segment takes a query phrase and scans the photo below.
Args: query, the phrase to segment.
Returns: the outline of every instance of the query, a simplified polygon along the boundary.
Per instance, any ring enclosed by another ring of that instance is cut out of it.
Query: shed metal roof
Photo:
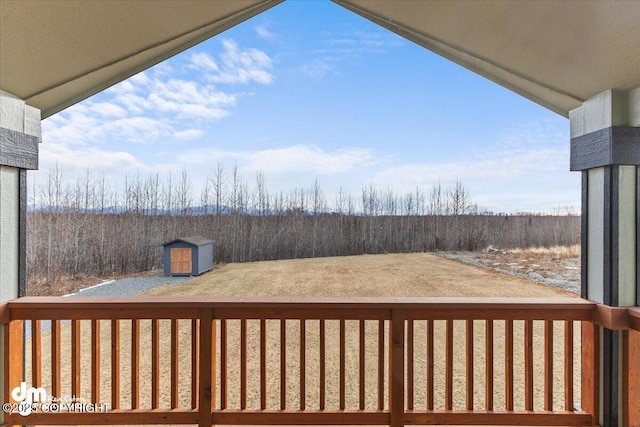
[[[178,238],[164,243],[160,246],[166,246],[178,242],[184,242],[196,246],[201,246],[214,243],[214,241],[208,238],[201,236],[190,236],[188,237]]]

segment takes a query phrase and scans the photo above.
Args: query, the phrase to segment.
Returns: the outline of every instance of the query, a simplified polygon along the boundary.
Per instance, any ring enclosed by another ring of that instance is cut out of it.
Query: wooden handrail
[[[215,319],[228,318],[263,318],[266,313],[272,319],[281,318],[285,311],[288,319],[321,318],[341,318],[375,320],[390,320],[392,309],[405,309],[409,319],[465,320],[484,319],[551,320],[555,319],[592,320],[595,303],[575,298],[376,298],[289,298],[275,297],[267,298],[223,297],[219,298],[195,297],[81,297],[71,298],[53,297],[24,297],[7,302],[12,319],[38,320],[109,319],[137,318],[142,319],[176,319],[197,318],[200,309],[215,309]]]

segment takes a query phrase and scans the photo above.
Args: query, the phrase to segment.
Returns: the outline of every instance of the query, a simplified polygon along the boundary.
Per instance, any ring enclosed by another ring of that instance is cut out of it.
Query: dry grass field
[[[558,289],[429,254],[393,254],[229,264],[182,284],[158,287],[148,292],[148,296],[239,296],[352,297],[575,297],[575,295]],[[279,409],[280,373],[280,321],[267,320],[267,406]],[[306,324],[306,402],[308,408],[317,408],[319,400],[318,368],[319,364],[318,320],[308,320]],[[298,408],[299,390],[300,321],[287,321],[287,406]],[[346,321],[347,407],[357,408],[359,364],[358,355],[359,325],[357,321]],[[326,321],[327,408],[338,408],[338,321]],[[228,408],[239,407],[239,386],[240,321],[228,321]],[[259,322],[249,320],[248,325],[248,407],[259,407]],[[377,321],[366,321],[366,409],[374,409],[376,404]],[[416,409],[424,408],[426,376],[426,322],[415,322],[415,357]],[[190,407],[191,358],[190,345],[190,321],[180,321],[180,407]],[[454,408],[464,409],[465,349],[464,322],[456,322],[454,365]],[[484,407],[485,328],[483,320],[474,324],[475,398],[476,410]],[[122,408],[130,407],[131,326],[129,321],[121,321],[120,371]],[[140,377],[140,407],[150,407],[150,320],[141,322]],[[495,321],[495,408],[504,407],[504,322]],[[435,408],[444,406],[444,322],[437,321],[435,327]],[[515,321],[515,409],[524,409],[523,323]],[[170,359],[170,324],[162,320],[161,329],[161,375],[162,407],[169,406]],[[110,322],[102,321],[101,401],[110,401]],[[537,350],[534,363],[535,407],[542,407],[543,322],[534,322],[534,346]],[[563,405],[563,329],[559,322],[555,328],[554,364],[557,368],[554,402],[557,409]],[[82,322],[81,396],[90,401],[90,323]],[[43,334],[43,387],[50,387],[50,336]],[[70,371],[68,358],[63,357],[63,397],[70,394]],[[68,324],[62,328],[62,349],[69,349],[70,333]],[[575,325],[576,354],[579,354],[579,325]],[[575,384],[579,385],[579,360],[575,360]]]
[[[573,296],[563,291],[529,281],[449,260],[427,253],[395,254],[318,258],[229,264],[182,284],[159,287],[149,291],[147,295],[269,296],[332,297],[357,297],[361,296],[392,297],[535,297]]]

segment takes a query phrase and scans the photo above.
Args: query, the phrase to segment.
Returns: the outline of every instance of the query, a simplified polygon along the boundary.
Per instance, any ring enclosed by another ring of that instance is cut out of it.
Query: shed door
[[[173,248],[170,250],[171,268],[171,274],[190,274],[192,271],[192,249],[188,248]]]

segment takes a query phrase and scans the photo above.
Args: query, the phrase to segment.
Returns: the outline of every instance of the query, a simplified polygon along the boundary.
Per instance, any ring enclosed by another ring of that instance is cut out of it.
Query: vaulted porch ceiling
[[[338,4],[530,99],[535,102],[563,115],[597,93],[610,88],[626,90],[640,85],[640,1],[592,1],[558,2],[530,0],[514,2],[502,1],[485,1],[333,0]],[[28,104],[41,109],[44,118],[270,8],[283,0],[185,1],[121,1],[99,2],[68,1],[60,2],[2,0],[0,4],[0,89],[26,100]],[[397,64],[409,68],[411,64]]]

